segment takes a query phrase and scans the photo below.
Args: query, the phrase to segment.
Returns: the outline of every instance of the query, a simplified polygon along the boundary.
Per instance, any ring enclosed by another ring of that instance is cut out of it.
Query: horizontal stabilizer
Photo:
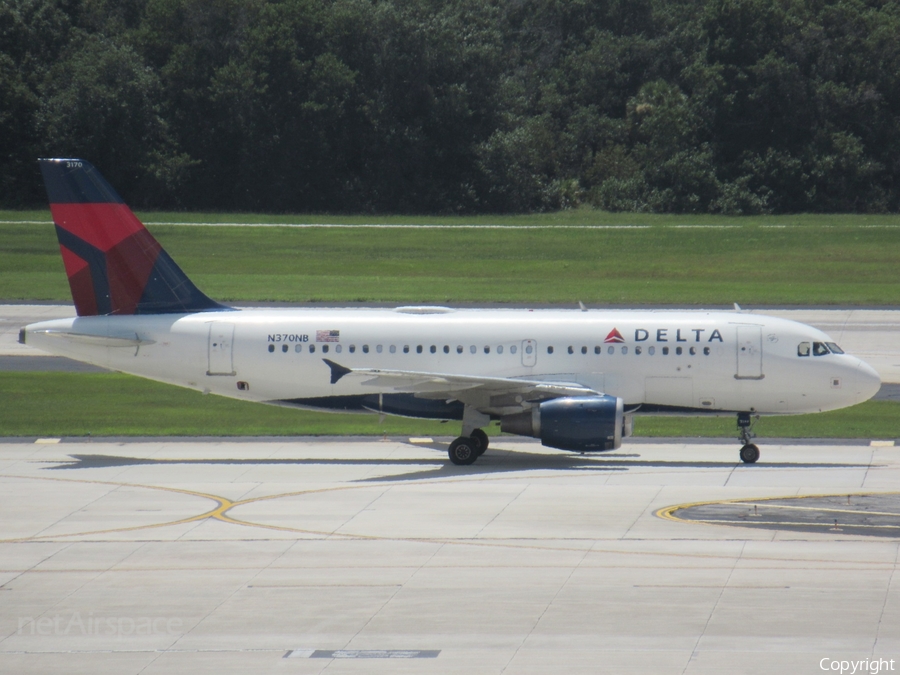
[[[114,348],[135,347],[154,344],[155,340],[140,338],[136,333],[131,336],[109,336],[70,332],[52,329],[40,329],[27,333],[31,335],[39,334],[53,339],[66,340],[78,343]]]

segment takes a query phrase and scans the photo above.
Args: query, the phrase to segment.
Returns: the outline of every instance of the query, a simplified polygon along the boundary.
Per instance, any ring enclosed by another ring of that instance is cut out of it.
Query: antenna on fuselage
[[[743,311],[741,307],[736,303],[737,302],[733,303],[734,307],[734,311],[739,312]]]
[[[587,312],[588,310],[581,300],[579,300],[578,303],[579,306],[581,311],[583,312]]]

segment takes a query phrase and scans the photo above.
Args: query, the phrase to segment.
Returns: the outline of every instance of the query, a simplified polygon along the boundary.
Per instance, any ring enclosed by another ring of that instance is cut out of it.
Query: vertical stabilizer
[[[191,282],[97,170],[89,162],[79,159],[40,159],[40,164],[49,198],[50,208],[78,316],[176,313],[229,309],[207,297]]]

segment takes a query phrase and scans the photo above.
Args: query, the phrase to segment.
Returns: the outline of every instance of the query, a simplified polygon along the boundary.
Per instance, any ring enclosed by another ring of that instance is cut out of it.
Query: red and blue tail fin
[[[60,247],[78,316],[177,313],[229,309],[207,297],[191,282],[98,171],[89,163],[80,159],[39,159]]]

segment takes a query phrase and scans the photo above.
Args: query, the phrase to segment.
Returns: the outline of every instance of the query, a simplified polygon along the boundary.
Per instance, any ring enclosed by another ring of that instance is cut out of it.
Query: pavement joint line
[[[698,636],[691,651],[690,655],[681,672],[684,675],[688,670],[695,659],[700,645],[705,637],[710,625],[726,591],[729,587],[730,582],[739,564],[742,560],[747,544],[746,541],[742,543],[739,553],[734,557],[732,565],[724,582],[719,589],[719,592],[710,610],[703,627]]]
[[[874,656],[876,650],[881,636],[881,632],[885,613],[887,608],[892,586],[897,573],[897,564],[900,559],[900,545],[899,543],[895,554],[894,565],[887,583],[885,591],[885,595],[879,617],[875,638],[872,647],[871,655]]]

